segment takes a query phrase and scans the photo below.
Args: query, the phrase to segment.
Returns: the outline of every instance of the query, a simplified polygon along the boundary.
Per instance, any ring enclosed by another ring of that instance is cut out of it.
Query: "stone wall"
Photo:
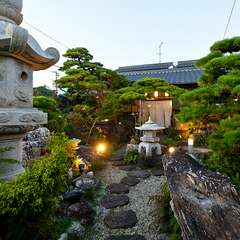
[[[172,207],[182,230],[182,235],[184,240],[240,240],[240,192],[238,188],[231,184],[229,178],[218,173],[209,171],[190,157],[182,153],[176,153],[174,156],[163,156],[163,163],[172,196]]]

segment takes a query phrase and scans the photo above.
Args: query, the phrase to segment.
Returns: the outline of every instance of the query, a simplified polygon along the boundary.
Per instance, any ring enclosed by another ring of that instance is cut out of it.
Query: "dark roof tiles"
[[[159,78],[163,79],[167,81],[171,84],[192,84],[196,83],[199,79],[203,72],[203,69],[195,67],[196,60],[193,60],[189,61],[182,61],[175,64],[171,62],[171,63],[152,64],[133,66],[125,67],[121,67],[116,71],[120,74],[124,75],[128,79],[131,81],[135,81],[141,78],[148,77]]]

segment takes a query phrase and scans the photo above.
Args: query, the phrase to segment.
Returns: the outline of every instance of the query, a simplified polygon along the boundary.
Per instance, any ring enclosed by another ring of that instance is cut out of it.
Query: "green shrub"
[[[132,149],[134,150],[128,150],[125,155],[124,158],[124,162],[128,164],[135,164],[137,163],[139,158],[139,154],[137,149]]]
[[[240,115],[235,115],[234,117],[221,121],[219,127],[209,138],[209,146],[214,152],[204,163],[213,170],[216,170],[226,174],[230,177],[233,183],[240,186]]]
[[[44,216],[55,207],[59,200],[59,195],[66,190],[66,182],[68,179],[68,170],[70,166],[69,156],[67,148],[68,138],[64,134],[51,136],[50,149],[50,155],[43,157],[36,161],[31,169],[27,169],[25,173],[17,177],[12,181],[0,184],[0,228],[5,230],[5,232],[12,234],[10,239],[28,239],[23,237],[26,231],[28,231],[32,227],[30,223],[38,221],[41,221],[42,217]]]
[[[164,137],[162,141],[162,144],[166,146],[167,148],[172,147],[178,147],[180,144],[180,138],[177,132],[174,128],[167,128],[169,129],[165,129],[164,133]]]
[[[170,239],[171,240],[181,240],[181,230],[175,217],[170,205],[171,197],[170,191],[167,183],[165,183],[162,188],[162,192],[160,196],[158,197],[157,201],[157,205],[159,209],[158,216],[158,221],[161,227],[160,229],[161,233],[165,233],[169,235]]]

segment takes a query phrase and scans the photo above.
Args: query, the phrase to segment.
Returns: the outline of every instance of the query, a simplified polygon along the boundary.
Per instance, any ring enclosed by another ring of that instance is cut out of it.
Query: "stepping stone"
[[[121,182],[123,184],[130,186],[135,186],[141,181],[135,177],[126,177],[122,179]]]
[[[129,189],[126,185],[119,183],[114,183],[110,185],[107,188],[108,191],[112,194],[118,194],[129,193]]]
[[[138,235],[120,235],[118,236],[111,236],[105,239],[106,240],[146,240],[145,237]]]
[[[145,179],[150,177],[150,175],[151,175],[149,171],[145,170],[135,170],[137,171],[132,171],[127,174],[129,177],[133,177]]]
[[[121,195],[109,195],[103,198],[101,202],[101,205],[107,209],[110,209],[123,206],[127,205],[129,202],[129,197],[127,195],[123,195],[123,194]]]
[[[135,212],[134,212],[131,210],[127,211],[125,211],[115,212],[110,213],[105,217],[104,221],[105,225],[111,229],[119,229],[123,228],[125,229],[134,227],[137,223],[138,221]]]
[[[127,166],[123,166],[119,167],[120,170],[127,171],[131,171],[136,170],[136,166],[134,165],[129,165]]]
[[[158,169],[160,170],[153,170],[151,171],[153,176],[158,176],[156,177],[164,176],[164,170]]]
[[[115,161],[111,164],[114,166],[118,166],[116,167],[121,166],[125,166],[126,165],[124,161]]]

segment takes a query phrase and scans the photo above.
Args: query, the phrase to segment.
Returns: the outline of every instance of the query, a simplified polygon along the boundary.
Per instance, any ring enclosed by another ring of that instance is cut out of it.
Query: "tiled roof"
[[[174,63],[172,62],[157,64],[151,64],[134,66],[122,67],[121,67],[116,71],[120,74],[124,75],[128,79],[131,81],[135,81],[141,78],[148,77],[160,78],[165,80],[169,82],[171,84],[191,84],[196,83],[199,79],[203,72],[203,69],[195,67],[196,60],[193,60],[189,61],[183,61]]]

